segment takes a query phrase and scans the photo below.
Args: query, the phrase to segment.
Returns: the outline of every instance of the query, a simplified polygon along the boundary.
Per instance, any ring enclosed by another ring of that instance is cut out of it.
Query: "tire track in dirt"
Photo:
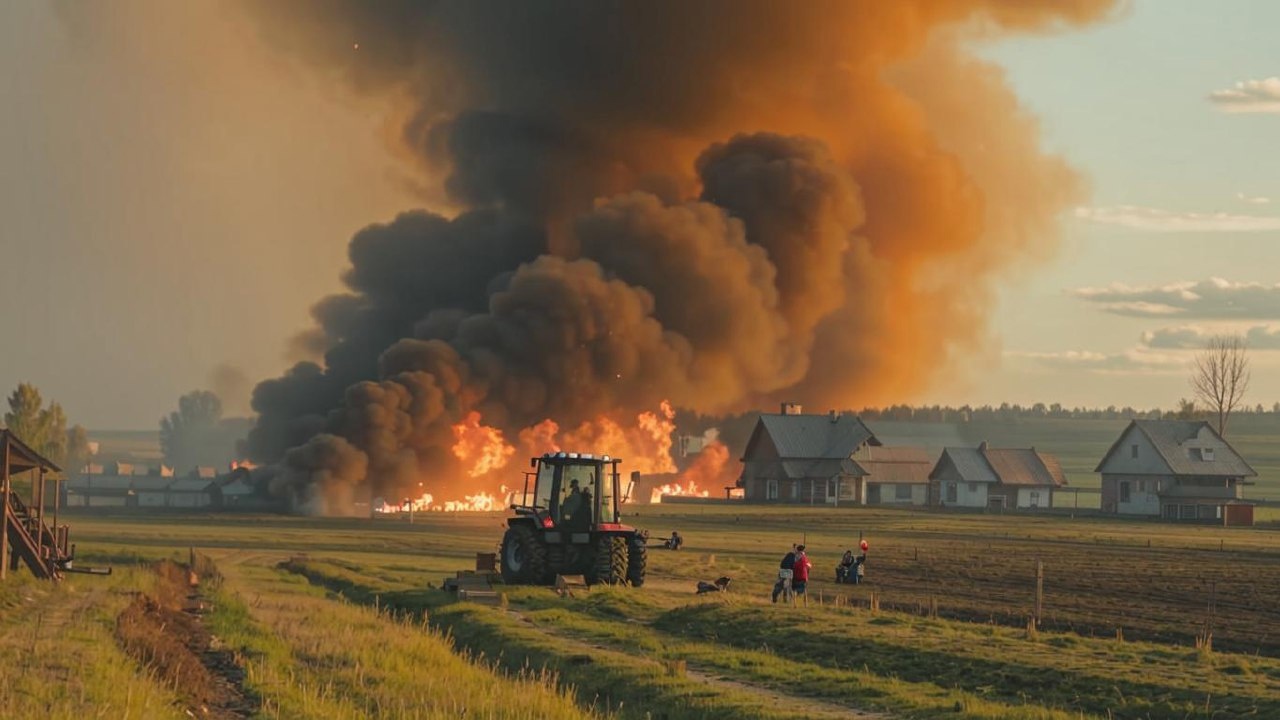
[[[724,691],[743,693],[758,698],[764,706],[794,710],[796,718],[856,718],[864,720],[891,720],[891,716],[882,713],[869,711],[854,706],[786,693],[770,687],[727,678],[721,672],[685,662],[683,674],[690,679]],[[520,611],[507,609],[506,613],[528,627],[538,632],[573,644],[586,650],[596,650],[610,652],[628,652],[623,648],[586,640],[543,623],[537,623]]]

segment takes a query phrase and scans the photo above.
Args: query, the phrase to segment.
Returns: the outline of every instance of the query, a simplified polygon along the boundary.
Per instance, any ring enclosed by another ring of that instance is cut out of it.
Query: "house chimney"
[[[831,423],[837,423],[840,416],[840,412],[834,409],[829,412],[829,418]]]
[[[781,404],[781,413],[784,415],[798,415],[802,414],[802,405],[798,403],[785,402]]]

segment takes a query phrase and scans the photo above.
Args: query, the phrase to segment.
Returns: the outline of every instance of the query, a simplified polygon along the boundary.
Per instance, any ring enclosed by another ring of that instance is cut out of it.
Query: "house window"
[[[946,501],[952,503],[957,502],[957,483],[946,483]]]
[[[1214,461],[1214,448],[1202,448],[1201,452],[1202,460],[1207,461]]]
[[[1145,492],[1145,481],[1141,479],[1137,481],[1137,493],[1141,493]]]
[[[897,484],[895,487],[895,499],[909,501],[912,497],[912,487],[908,484]]]
[[[1040,498],[1040,491],[1029,491],[1029,503],[1030,507],[1035,508],[1039,506]]]
[[[791,499],[798,500],[800,496],[800,482],[794,480],[791,484]]]
[[[1131,458],[1135,459],[1138,458],[1139,451],[1139,447],[1136,443],[1131,446]]]
[[[1131,492],[1130,482],[1126,481],[1120,482],[1120,502],[1125,503],[1130,502]]]
[[[833,478],[827,481],[827,497],[834,500],[837,496],[839,484],[838,480]]]
[[[776,479],[771,479],[767,481],[766,492],[766,498],[769,500],[778,500],[778,483]]]

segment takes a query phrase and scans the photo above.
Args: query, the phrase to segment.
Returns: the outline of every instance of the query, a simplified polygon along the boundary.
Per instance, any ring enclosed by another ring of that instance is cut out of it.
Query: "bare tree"
[[[1247,345],[1242,336],[1215,336],[1208,341],[1204,350],[1197,355],[1194,362],[1191,384],[1196,396],[1210,412],[1216,415],[1218,434],[1225,436],[1230,415],[1239,405],[1249,385],[1251,377]]]

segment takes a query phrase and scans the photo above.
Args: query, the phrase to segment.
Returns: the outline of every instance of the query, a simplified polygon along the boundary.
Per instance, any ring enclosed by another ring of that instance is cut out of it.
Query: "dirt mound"
[[[159,579],[154,594],[139,593],[117,618],[115,635],[122,648],[172,686],[182,701],[197,718],[248,718],[257,708],[257,700],[243,689],[244,672],[231,651],[214,648],[215,640],[201,622],[200,615],[209,605],[198,591],[199,578],[188,566],[164,560],[154,567]]]

